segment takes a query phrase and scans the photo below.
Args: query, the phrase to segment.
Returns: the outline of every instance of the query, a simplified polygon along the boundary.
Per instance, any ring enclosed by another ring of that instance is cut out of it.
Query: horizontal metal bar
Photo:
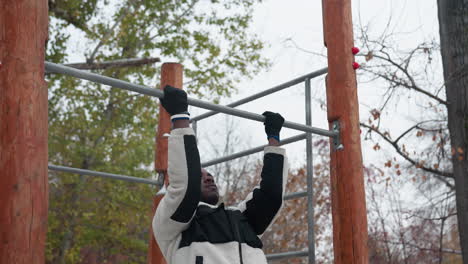
[[[305,191],[301,192],[298,192],[286,194],[283,198],[283,200],[288,200],[300,198],[307,196],[307,192]]]
[[[94,171],[81,169],[62,166],[52,165],[48,165],[49,170],[56,171],[71,173],[82,175],[91,176],[95,176],[102,177],[131,182],[142,183],[148,184],[157,185],[157,182],[152,180],[147,179],[121,175],[101,172]],[[299,198],[305,196],[307,192],[296,192],[298,193],[293,193],[285,195],[284,200]]]
[[[157,185],[157,181],[152,180],[148,179],[128,176],[116,174],[107,173],[88,170],[68,167],[49,164],[48,167],[49,170],[56,171],[71,173],[82,175],[91,176],[95,176],[114,179],[116,180],[120,180],[129,182],[142,183],[148,184]]]
[[[204,162],[200,165],[203,167],[207,167],[235,159],[245,156],[249,155],[263,151],[266,146],[269,146],[267,145],[261,145],[263,146],[256,147],[251,149],[236,153],[223,157],[206,162]],[[281,139],[280,145],[284,145],[298,141],[302,140],[306,138],[306,133],[304,133],[282,140]]]
[[[124,67],[137,66],[159,62],[160,62],[160,58],[155,58],[151,57],[149,58],[139,58],[119,59],[110,61],[98,62],[91,62],[75,63],[65,64],[64,66],[72,67],[77,69],[86,70],[90,70],[105,69],[113,67]]]
[[[308,79],[314,78],[322,75],[328,72],[328,68],[324,68],[317,71],[301,76],[289,81],[271,88],[267,89],[255,94],[242,99],[231,103],[225,106],[234,107],[247,103],[265,96],[282,90],[290,87],[299,83],[303,82]],[[192,118],[191,120],[192,122],[201,120],[214,115],[219,112],[211,111]]]
[[[143,94],[160,98],[164,96],[163,91],[145,86],[133,84],[120,80],[96,74],[49,62],[45,62],[45,68],[47,72],[59,73],[94,82]],[[192,98],[188,98],[188,104],[194,106],[244,118],[261,122],[263,122],[265,117],[261,115],[252,113],[245,111],[220,105],[215,104]],[[301,124],[285,121],[283,125],[285,127],[302,131],[330,137],[334,137],[338,136],[338,132],[308,126]]]
[[[270,261],[277,260],[285,258],[302,257],[307,257],[308,255],[308,251],[295,251],[291,252],[288,252],[278,253],[266,255],[267,260]]]

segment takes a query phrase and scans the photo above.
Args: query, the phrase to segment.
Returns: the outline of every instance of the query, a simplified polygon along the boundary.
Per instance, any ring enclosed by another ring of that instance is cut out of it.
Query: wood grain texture
[[[351,49],[354,45],[351,9],[351,0],[323,0],[324,37],[328,52],[327,103],[327,112],[330,129],[333,125],[333,121],[338,120],[341,127],[340,132],[344,149],[336,151],[331,146],[331,170],[332,211],[333,225],[334,254],[335,264],[347,264],[368,263],[366,202],[365,198],[359,122],[359,107],[357,95],[357,87],[355,70],[353,68],[354,56]]]
[[[155,167],[156,171],[161,172],[166,172],[167,170],[168,159],[167,155],[168,147],[168,138],[163,135],[170,133],[171,125],[170,116],[164,108],[160,104],[159,111],[159,118],[156,141],[156,154]],[[170,85],[177,88],[182,88],[183,82],[183,68],[181,64],[175,63],[163,63],[161,71],[161,81],[160,88],[163,89],[166,85]]]
[[[45,244],[47,228],[48,193],[48,151],[47,144],[48,122],[48,104],[47,85],[44,80],[45,43],[47,38],[48,16],[47,0],[1,0],[0,5],[0,185],[0,263],[16,264],[23,263],[45,263]]]
[[[168,138],[164,135],[170,133],[171,125],[170,116],[164,108],[160,104],[159,113],[159,119],[156,140],[155,170],[160,173],[165,173],[165,184],[168,184],[167,170],[168,162]],[[161,79],[160,88],[162,89],[167,85],[182,89],[183,83],[183,66],[178,63],[163,63],[161,71]],[[164,264],[166,263],[158,246],[153,236],[153,232],[151,227],[151,234],[148,257],[148,264]],[[157,195],[154,198],[152,216],[153,216],[162,197]]]
[[[150,226],[150,240],[148,254],[148,263],[151,264],[166,264],[166,262],[158,245],[156,242],[153,231],[152,226],[151,224]],[[161,200],[164,196],[165,195],[155,195],[153,199],[153,206],[152,210],[151,219],[152,219]]]

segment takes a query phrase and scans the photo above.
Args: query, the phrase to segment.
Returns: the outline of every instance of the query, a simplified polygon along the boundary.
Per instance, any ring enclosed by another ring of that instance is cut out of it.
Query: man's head
[[[219,197],[218,189],[212,175],[204,169],[202,168],[201,173],[202,171],[201,188],[201,201],[210,204],[215,205],[218,203]]]

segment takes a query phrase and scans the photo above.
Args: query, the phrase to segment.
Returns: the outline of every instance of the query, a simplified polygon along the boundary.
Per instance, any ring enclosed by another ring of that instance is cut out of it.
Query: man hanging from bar
[[[263,244],[259,238],[273,221],[282,206],[284,193],[288,172],[287,160],[284,149],[279,147],[280,140],[279,136],[284,120],[280,114],[269,112],[262,113],[265,117],[264,125],[268,140],[268,145],[264,151],[264,163],[261,175],[261,182],[246,199],[235,207],[225,207],[223,203],[218,204],[219,200],[218,189],[211,174],[201,168],[199,154],[193,129],[189,127],[189,117],[187,99],[187,95],[183,90],[166,86],[161,103],[170,115],[173,125],[168,145],[168,171],[169,183],[166,194],[159,205],[153,219],[154,236],[168,264],[257,264],[268,263],[262,249]]]

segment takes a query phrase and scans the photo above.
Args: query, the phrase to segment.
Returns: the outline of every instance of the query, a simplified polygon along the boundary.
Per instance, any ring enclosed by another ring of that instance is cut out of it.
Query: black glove
[[[187,96],[186,92],[184,90],[175,88],[171,86],[167,85],[164,88],[164,97],[159,99],[162,105],[171,116],[181,114],[187,114],[188,116],[187,108],[188,110]]]
[[[279,141],[279,134],[284,122],[284,119],[280,114],[267,111],[261,115],[265,116],[264,127],[265,125],[265,131],[267,135],[267,139],[272,137]]]

